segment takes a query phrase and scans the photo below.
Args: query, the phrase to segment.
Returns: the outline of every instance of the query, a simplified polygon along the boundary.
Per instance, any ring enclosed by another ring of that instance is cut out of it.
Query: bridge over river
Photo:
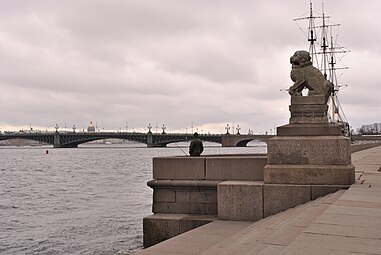
[[[0,134],[0,140],[21,139],[33,140],[53,145],[56,148],[76,148],[80,144],[96,140],[111,139],[122,139],[147,144],[147,147],[166,147],[167,144],[192,140],[192,134],[172,133],[154,133],[150,132],[146,133],[128,132],[14,132],[12,133]],[[274,136],[270,135],[242,135],[220,134],[199,134],[199,138],[204,141],[223,144],[221,145],[225,147],[245,147],[250,141],[255,140],[266,142],[270,138]]]
[[[53,145],[56,148],[76,148],[80,144],[96,140],[113,139],[122,139],[147,144],[147,147],[166,147],[167,144],[186,141],[190,141],[192,138],[192,134],[172,133],[154,133],[150,132],[146,133],[130,132],[14,132],[12,133],[0,134],[0,140],[21,139],[33,140]],[[257,140],[267,143],[268,139],[274,137],[274,135],[257,135],[227,134],[200,134],[199,138],[204,141],[222,144],[223,147],[245,147],[250,141]],[[367,140],[381,140],[381,136],[374,136],[357,135],[352,136],[352,140],[356,141]]]

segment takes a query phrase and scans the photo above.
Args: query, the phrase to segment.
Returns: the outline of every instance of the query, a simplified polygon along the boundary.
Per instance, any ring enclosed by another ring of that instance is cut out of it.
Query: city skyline
[[[148,130],[148,124],[160,127],[164,124],[168,131],[181,132],[194,127],[209,133],[224,133],[226,124],[241,126],[241,133],[247,133],[249,129],[256,133],[273,132],[275,126],[287,124],[289,117],[288,109],[290,97],[284,90],[291,86],[289,57],[297,50],[308,49],[307,40],[292,19],[308,15],[309,0],[279,1],[220,1],[216,2],[194,1],[85,1],[77,2],[65,1],[3,1],[0,5],[2,20],[0,24],[0,131],[28,129],[30,125],[35,129],[52,130],[57,123],[62,130],[66,122],[68,130],[74,124],[79,129],[85,129],[90,121],[105,130],[125,130],[126,124],[137,131]],[[359,1],[329,0],[324,2],[326,15],[330,16],[333,23],[341,23],[339,43],[352,51],[342,60],[349,68],[339,78],[342,83],[349,85],[339,91],[341,103],[351,126],[355,129],[364,124],[380,122],[379,114],[381,91],[378,87],[381,81],[378,72],[380,57],[381,29],[376,23],[381,2],[373,0]],[[321,13],[321,1],[313,1],[315,13]],[[300,23],[305,30],[308,23]]]

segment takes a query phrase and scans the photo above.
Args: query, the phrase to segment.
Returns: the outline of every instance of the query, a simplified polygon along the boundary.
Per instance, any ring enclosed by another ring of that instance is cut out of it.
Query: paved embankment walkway
[[[241,255],[258,254],[285,254],[289,255],[310,254],[381,254],[381,146],[358,152],[352,154],[352,160],[356,168],[356,183],[348,190],[342,190],[253,223],[251,222],[216,221],[170,239],[159,244],[141,251],[138,255],[169,255],[173,254],[184,255],[198,254],[207,255],[224,255],[237,254]]]

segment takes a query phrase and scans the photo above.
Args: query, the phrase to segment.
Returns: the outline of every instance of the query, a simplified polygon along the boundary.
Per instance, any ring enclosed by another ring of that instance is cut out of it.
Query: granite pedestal
[[[277,128],[277,136],[268,140],[268,163],[264,169],[264,184],[271,184],[322,185],[349,185],[355,182],[355,174],[354,167],[351,163],[351,143],[350,139],[342,134],[341,126],[336,124],[328,123],[327,114],[327,105],[323,96],[292,96],[290,108],[291,115],[290,124],[282,126]]]

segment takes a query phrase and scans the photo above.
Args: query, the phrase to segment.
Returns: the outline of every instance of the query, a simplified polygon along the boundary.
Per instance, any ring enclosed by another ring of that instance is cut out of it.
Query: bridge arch
[[[8,140],[20,139],[34,141],[41,142],[47,144],[53,145],[54,143],[54,136],[49,134],[43,133],[36,133],[32,134],[24,133],[15,133],[11,135],[1,135],[0,138],[1,141]]]
[[[265,135],[225,135],[223,136],[222,137],[222,145],[225,147],[246,147],[249,142],[254,141],[259,141],[263,142],[267,144],[269,138],[271,138],[275,136]]]

